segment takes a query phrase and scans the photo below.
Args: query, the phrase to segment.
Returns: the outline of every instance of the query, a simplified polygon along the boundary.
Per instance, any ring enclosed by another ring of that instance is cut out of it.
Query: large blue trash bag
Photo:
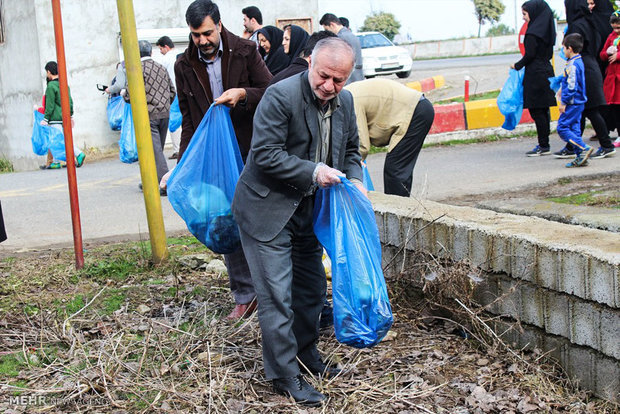
[[[231,211],[231,203],[243,163],[230,117],[229,108],[223,105],[212,105],[201,121],[179,163],[174,169],[167,182],[167,191],[168,199],[175,210],[185,222],[190,232],[213,252],[223,254],[233,253],[241,247],[239,231]]]
[[[314,231],[319,241],[326,250],[331,260],[332,270],[332,292],[334,312],[334,327],[337,341],[358,348],[364,348],[373,346],[380,342],[390,329],[393,318],[381,265],[381,248],[375,216],[371,203],[348,179],[341,177],[342,183],[325,189],[319,189],[316,195],[313,216]]]
[[[117,131],[121,129],[123,118],[125,103],[124,99],[120,96],[117,96],[109,98],[107,108],[107,114],[109,125],[112,130]]]
[[[182,117],[178,101],[178,96],[176,96],[172,104],[171,104],[169,120],[169,128],[170,132],[174,132],[181,126],[182,122]]]
[[[124,163],[132,163],[138,161],[138,155],[136,139],[132,116],[131,105],[127,103],[124,105],[123,118],[119,143],[119,158]]]
[[[66,161],[66,151],[64,135],[62,131],[53,127],[50,127],[51,131],[49,135],[49,149],[51,152],[54,160]]]
[[[505,117],[505,122],[501,127],[507,130],[513,130],[520,121],[523,110],[523,81],[524,67],[520,70],[510,69],[509,76],[504,85],[497,99],[497,104],[500,111]]]
[[[34,113],[34,118],[33,133],[31,139],[34,153],[38,155],[45,155],[49,149],[50,150],[55,160],[66,161],[65,144],[63,132],[55,127],[41,125],[44,115],[35,110]]]
[[[362,162],[363,180],[363,184],[364,188],[368,191],[375,191],[375,189],[368,170],[366,162]]]
[[[33,152],[37,155],[45,155],[49,148],[50,134],[60,132],[48,126],[44,126],[40,124],[44,117],[44,115],[39,112],[35,110],[34,113],[34,121],[32,134],[31,139],[32,146]]]

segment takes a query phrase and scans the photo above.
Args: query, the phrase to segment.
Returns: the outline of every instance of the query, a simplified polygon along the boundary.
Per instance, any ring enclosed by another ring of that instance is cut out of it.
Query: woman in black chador
[[[535,123],[538,137],[538,146],[525,154],[529,156],[537,156],[550,154],[549,136],[550,132],[550,114],[549,107],[557,105],[555,97],[547,78],[555,76],[550,60],[552,58],[556,35],[555,24],[552,10],[544,0],[529,0],[522,5],[523,19],[529,24],[524,39],[525,54],[521,60],[511,66],[518,71],[525,66],[525,71],[523,79],[523,107],[528,109]]]

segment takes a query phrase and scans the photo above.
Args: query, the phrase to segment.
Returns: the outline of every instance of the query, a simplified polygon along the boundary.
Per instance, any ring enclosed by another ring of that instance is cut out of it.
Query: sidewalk
[[[426,148],[422,150],[414,174],[413,197],[449,202],[452,197],[496,191],[533,185],[541,185],[559,178],[617,171],[620,169],[620,154],[613,158],[591,161],[587,168],[564,169],[564,162],[550,156],[533,158],[526,157],[524,153],[535,145],[535,138],[517,138],[488,143]],[[65,169],[2,174],[0,181],[0,196],[9,239],[0,245],[0,257],[6,257],[17,252],[53,246],[72,246],[72,232],[66,174]],[[86,246],[92,240],[148,240],[148,230],[143,195],[138,188],[140,177],[138,164],[124,164],[115,159],[86,164],[77,170],[83,238]],[[186,231],[185,224],[174,211],[166,197],[162,197],[162,208],[166,232],[170,235]],[[376,190],[383,191],[382,169],[385,153],[369,156],[368,165]],[[551,136],[552,150],[560,150],[560,139],[556,136]],[[169,160],[169,167],[175,166],[176,160]]]

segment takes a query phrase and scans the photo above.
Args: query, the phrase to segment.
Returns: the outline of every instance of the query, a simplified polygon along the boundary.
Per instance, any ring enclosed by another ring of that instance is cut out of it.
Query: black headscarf
[[[528,13],[530,20],[527,28],[526,35],[533,35],[539,38],[548,46],[552,46],[555,44],[556,36],[555,23],[553,13],[548,4],[543,0],[530,0],[522,4],[522,9]]]
[[[270,49],[269,53],[265,54],[265,64],[273,76],[288,66],[290,62],[290,57],[284,53],[282,44],[283,36],[283,31],[275,26],[265,26],[258,30],[270,43]]]
[[[609,22],[610,17],[614,10],[613,6],[610,0],[595,0],[595,6],[592,11],[592,18],[602,46],[611,32],[612,30],[611,26]]]
[[[304,29],[299,26],[295,25],[290,25],[290,40],[288,56],[290,57],[291,61],[300,56],[310,36]]]
[[[566,14],[568,29],[566,34],[578,33],[583,37],[584,45],[581,54],[592,56],[596,58],[601,48],[601,42],[598,33],[595,28],[594,19],[588,8],[586,0],[565,0]]]

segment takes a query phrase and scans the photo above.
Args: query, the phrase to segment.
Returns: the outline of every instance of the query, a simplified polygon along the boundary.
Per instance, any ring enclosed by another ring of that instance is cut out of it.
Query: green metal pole
[[[159,263],[167,259],[168,255],[158,182],[146,100],[145,89],[140,58],[134,12],[132,0],[117,0],[117,4],[121,34],[128,84],[131,100],[131,107],[138,152],[140,169],[148,223],[153,259],[155,263]]]

